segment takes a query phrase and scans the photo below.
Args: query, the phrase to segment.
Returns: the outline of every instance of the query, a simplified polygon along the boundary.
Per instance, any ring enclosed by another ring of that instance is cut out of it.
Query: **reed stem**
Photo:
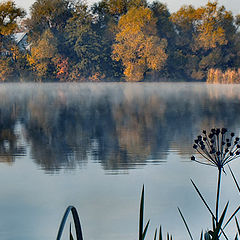
[[[220,192],[221,178],[222,168],[218,168],[218,180],[217,189],[216,204],[216,225],[217,227],[218,222],[219,202],[220,196]]]

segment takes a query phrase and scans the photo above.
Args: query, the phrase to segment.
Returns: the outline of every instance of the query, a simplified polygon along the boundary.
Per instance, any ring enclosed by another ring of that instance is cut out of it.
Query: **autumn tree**
[[[114,60],[121,61],[124,67],[124,73],[128,81],[139,81],[143,79],[145,73],[149,70],[159,70],[163,67],[165,63],[167,58],[167,54],[165,52],[166,44],[166,40],[160,38],[156,36],[156,19],[153,18],[153,14],[149,8],[141,7],[137,8],[133,7],[124,15],[120,19],[118,25],[119,32],[116,35],[116,42],[113,46],[113,52],[112,56]]]
[[[4,2],[0,3],[0,36],[7,36],[11,34],[16,30],[18,26],[17,24],[17,20],[23,17],[24,17],[25,13],[23,9],[16,7],[16,4],[12,1],[6,1],[8,2]]]
[[[0,3],[0,58],[0,80],[4,81],[9,77],[13,76],[15,74],[16,70],[13,66],[13,52],[14,40],[12,36],[13,33],[17,30],[18,26],[17,21],[22,18],[24,17],[25,13],[23,9],[17,7],[13,1],[8,1]]]
[[[30,18],[25,21],[26,26],[29,31],[28,37],[31,45],[31,51],[28,57],[28,61],[31,67],[33,73],[37,76],[38,80],[57,79],[63,80],[68,76],[68,72],[62,72],[68,69],[68,56],[69,52],[66,45],[65,30],[67,22],[72,16],[74,6],[74,1],[66,0],[36,0],[30,9]]]
[[[117,32],[117,27],[119,20],[122,15],[126,14],[128,10],[132,7],[138,7],[142,6],[147,7],[147,0],[101,0],[92,6],[91,10],[94,16],[94,22],[93,26],[96,32],[98,33],[101,44],[102,53],[104,56],[101,64],[104,70],[105,75],[112,79],[121,78],[123,75],[123,67],[121,63],[112,59],[111,54],[112,56],[112,46],[115,41],[115,36]]]
[[[192,6],[185,6],[181,8],[177,12],[172,14],[171,18],[177,30],[177,37],[176,46],[177,44],[176,54],[182,62],[182,69],[189,78],[198,79],[204,79],[209,68],[213,67],[217,67],[221,65],[228,65],[230,62],[228,58],[229,56],[228,51],[231,47],[235,30],[232,13],[226,10],[223,6],[219,6],[217,2],[209,2],[204,6],[196,9]]]
[[[57,42],[53,34],[50,29],[48,29],[42,34],[42,38],[32,45],[30,54],[28,56],[28,61],[30,66],[31,66],[33,71],[41,82],[44,78],[46,80],[50,80],[54,78],[55,68],[57,60],[58,54],[57,46]]]

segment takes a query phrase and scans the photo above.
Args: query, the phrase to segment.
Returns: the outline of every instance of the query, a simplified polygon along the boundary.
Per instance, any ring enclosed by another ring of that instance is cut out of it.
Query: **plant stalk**
[[[222,168],[218,168],[218,180],[217,189],[216,204],[216,227],[218,223],[218,216],[219,208],[219,204],[220,192],[221,178]]]

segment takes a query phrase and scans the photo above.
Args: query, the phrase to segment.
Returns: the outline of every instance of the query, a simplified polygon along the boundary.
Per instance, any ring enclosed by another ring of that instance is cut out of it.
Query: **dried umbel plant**
[[[218,171],[217,195],[216,198],[216,210],[214,219],[215,221],[215,227],[218,225],[220,220],[218,219],[219,209],[220,188],[222,171],[224,171],[224,166],[234,160],[240,157],[240,138],[235,136],[235,133],[229,131],[225,128],[213,128],[208,134],[206,130],[202,130],[202,134],[197,137],[194,141],[193,148],[205,159],[197,160],[193,155],[190,160],[203,164],[217,167]]]
[[[190,159],[202,164],[214,166],[218,168],[219,171],[224,170],[224,166],[228,163],[240,157],[240,141],[239,143],[240,138],[235,136],[234,132],[230,132],[225,128],[213,128],[209,134],[207,134],[206,130],[202,130],[202,135],[199,135],[194,141],[193,148],[207,161],[201,161],[197,160],[193,155]]]

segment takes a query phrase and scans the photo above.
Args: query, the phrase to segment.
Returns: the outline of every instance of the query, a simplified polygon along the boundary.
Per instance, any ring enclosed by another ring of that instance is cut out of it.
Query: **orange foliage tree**
[[[167,54],[165,52],[166,44],[167,46],[166,40],[160,38],[156,36],[156,20],[153,16],[152,12],[149,8],[141,7],[132,7],[127,13],[120,18],[118,25],[118,32],[115,38],[116,42],[113,46],[112,58],[117,61],[121,61],[124,67],[124,74],[126,77],[127,81],[138,81],[142,80],[146,71],[151,70],[159,70],[163,67],[165,63],[167,58]]]
[[[52,33],[50,29],[46,30],[42,36],[42,38],[37,41],[32,47],[31,45],[31,51],[27,58],[30,66],[31,66],[33,71],[39,78],[41,81],[44,77],[45,78],[53,76],[54,72],[55,72],[57,59],[58,57],[57,44],[53,34]]]

